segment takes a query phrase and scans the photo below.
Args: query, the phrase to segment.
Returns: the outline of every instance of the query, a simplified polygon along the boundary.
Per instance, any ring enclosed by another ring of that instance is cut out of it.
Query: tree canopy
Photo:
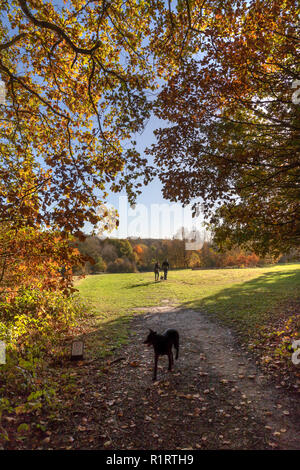
[[[44,224],[70,232],[81,230],[85,221],[95,224],[99,219],[96,208],[106,196],[107,187],[116,192],[125,187],[131,200],[138,191],[142,180],[147,182],[150,172],[145,160],[136,151],[131,137],[141,129],[150,112],[151,94],[157,89],[157,76],[167,76],[172,65],[161,52],[160,44],[165,33],[164,20],[166,13],[164,2],[138,2],[79,0],[55,2],[51,0],[3,0],[1,8],[0,44],[0,72],[7,89],[6,105],[1,105],[0,128],[1,161],[0,202],[0,218],[16,225],[25,224]]]
[[[198,197],[202,198],[205,212],[219,243],[247,243],[261,251],[286,249],[299,243],[299,106],[296,89],[299,77],[298,4],[291,0],[219,1],[208,0],[149,1],[139,0],[134,2],[81,0],[3,0],[1,8],[0,44],[0,72],[7,91],[7,103],[0,106],[0,219],[16,229],[25,225],[57,228],[66,233],[80,233],[86,221],[94,225],[106,216],[96,208],[105,199],[108,190],[115,191],[126,188],[130,202],[157,171],[163,184],[165,197],[185,204]],[[155,103],[156,115],[169,121],[171,126],[157,131],[158,142],[150,151],[155,157],[156,168],[151,168],[145,157],[135,150],[134,134],[142,129],[151,112],[160,77],[167,83]]]
[[[178,74],[169,80],[156,102],[156,116],[169,120],[171,126],[157,131],[157,144],[150,150],[158,167],[165,197],[186,204],[198,197],[202,198],[204,211],[209,220],[217,242],[224,245],[245,244],[260,252],[287,250],[291,247],[299,245],[300,229],[299,211],[300,185],[300,109],[297,97],[297,82],[300,89],[299,48],[299,7],[295,1],[255,1],[203,2],[202,16],[197,2],[188,2],[195,7],[191,12],[193,31],[198,35],[200,54],[196,47],[193,53],[183,59]],[[210,14],[209,9],[215,7]]]

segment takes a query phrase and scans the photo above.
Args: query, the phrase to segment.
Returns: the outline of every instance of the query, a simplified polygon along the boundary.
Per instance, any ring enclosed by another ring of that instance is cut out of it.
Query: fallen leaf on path
[[[137,361],[133,361],[128,364],[132,367],[140,367],[140,365]]]
[[[79,425],[77,428],[78,431],[86,431],[86,427]]]
[[[269,442],[268,445],[272,447],[277,447],[277,444],[273,442]]]

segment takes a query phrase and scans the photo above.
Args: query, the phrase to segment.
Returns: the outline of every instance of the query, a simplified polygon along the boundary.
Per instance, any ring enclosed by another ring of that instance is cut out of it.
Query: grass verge
[[[188,270],[170,271],[168,281],[154,283],[154,273],[110,274],[89,276],[76,284],[80,294],[92,307],[94,314],[94,329],[87,339],[89,348],[93,355],[105,356],[127,341],[128,333],[128,321],[143,308],[162,305],[167,301],[185,308],[201,309],[234,329],[240,336],[242,340],[254,346],[266,341],[266,333],[269,339],[273,337],[273,329],[284,327],[285,338],[289,338],[290,342],[285,340],[287,349],[292,339],[298,337],[299,316],[297,310],[297,300],[300,296],[300,264],[256,268],[238,269],[200,270],[196,271]],[[280,345],[273,341],[268,346],[280,350]],[[285,322],[294,315],[296,320],[289,323],[287,330]]]

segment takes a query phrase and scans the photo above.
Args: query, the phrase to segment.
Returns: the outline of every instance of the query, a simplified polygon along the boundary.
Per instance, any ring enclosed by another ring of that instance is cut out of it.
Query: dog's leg
[[[154,370],[153,381],[155,381],[157,376],[157,368],[158,358],[158,354],[155,354],[155,359]]]
[[[172,370],[172,366],[174,362],[172,350],[170,350],[168,354],[169,362],[169,366],[168,370],[170,371]]]
[[[176,350],[176,357],[175,355],[176,360],[178,359],[179,351],[179,337],[177,337],[174,343],[174,346]]]

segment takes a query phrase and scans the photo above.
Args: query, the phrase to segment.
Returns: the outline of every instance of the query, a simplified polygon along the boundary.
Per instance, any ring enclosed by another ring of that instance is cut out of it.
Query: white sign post
[[[83,359],[84,343],[82,340],[75,340],[72,342],[71,353],[71,360],[81,360]]]
[[[6,103],[6,99],[5,101],[6,95],[6,91],[5,82],[1,80],[0,81],[0,105],[5,105]]]
[[[0,365],[6,363],[6,346],[5,342],[0,340]]]

